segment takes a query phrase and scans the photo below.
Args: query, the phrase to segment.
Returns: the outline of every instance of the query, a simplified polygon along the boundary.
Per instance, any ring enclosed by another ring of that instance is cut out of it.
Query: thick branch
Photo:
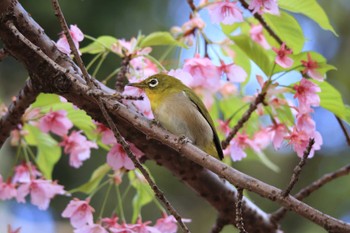
[[[36,88],[33,87],[32,84],[31,80],[27,80],[24,87],[22,88],[18,94],[11,103],[8,108],[8,112],[0,119],[0,148],[1,148],[3,144],[10,134],[11,130],[13,130],[17,125],[21,123],[21,118],[27,108],[34,102],[36,98],[39,93]]]
[[[88,94],[89,89],[82,77],[79,69],[68,56],[58,51],[51,39],[47,37],[41,28],[16,1],[3,0],[0,6],[0,37],[7,50],[15,57],[24,64],[27,70],[32,74],[31,77],[43,92],[55,93],[64,96],[77,106],[84,110],[96,120],[106,123],[93,96]],[[161,164],[171,171],[174,175],[180,178],[216,208],[221,216],[226,216],[228,222],[234,223],[235,217],[234,202],[234,197],[235,189],[220,179],[214,174],[194,163],[182,157],[172,149],[160,143],[153,139],[147,139],[155,133],[150,122],[146,120],[139,115],[131,112],[123,105],[119,105],[110,98],[103,98],[108,111],[118,126],[122,135],[128,140],[134,143],[147,154],[149,158],[154,159],[159,164]],[[262,211],[248,200],[244,200],[246,204],[244,208],[246,229],[250,232],[275,232],[276,226],[270,222],[267,214]],[[7,21],[11,21],[20,32],[33,43],[41,49],[37,50],[37,51],[18,40],[7,26]],[[132,123],[138,118],[151,130],[147,133],[141,131],[135,128]],[[62,70],[54,66],[43,54],[64,68],[66,75],[62,75]],[[114,92],[101,84],[103,94],[113,94]],[[159,130],[158,135],[164,135],[159,132],[167,132],[157,127],[155,127]],[[38,55],[38,50],[43,53]]]
[[[174,174],[182,179],[199,193],[217,209],[221,216],[227,216],[230,223],[235,223],[235,217],[233,205],[234,201],[233,197],[234,188],[220,180],[216,175],[201,167],[202,166],[210,170],[234,184],[240,187],[257,193],[290,209],[330,231],[337,232],[350,232],[350,225],[322,213],[290,196],[283,197],[280,190],[242,173],[230,167],[210,156],[191,144],[184,144],[182,140],[155,125],[138,114],[129,110],[126,106],[107,98],[102,98],[109,113],[117,124],[122,135],[142,149],[148,156],[169,169]],[[95,119],[104,122],[103,117],[96,102],[93,101],[94,97],[88,94],[88,87],[80,77],[80,71],[71,61],[68,57],[59,53],[39,27],[17,3],[11,8],[10,0],[3,0],[0,6],[1,21],[0,28],[0,38],[15,57],[24,63],[34,79],[42,86],[43,90],[65,96],[69,100],[84,110]],[[23,44],[19,43],[4,23],[7,18],[4,13],[8,10],[15,25],[24,35],[37,44],[51,58],[70,71],[70,75],[74,75],[78,78],[73,80],[68,76],[57,75],[57,71],[33,51],[27,48]],[[246,231],[251,232],[275,232],[276,228],[262,211],[251,203],[245,201],[244,210]],[[112,92],[102,86],[107,94]],[[55,81],[58,77],[62,77],[60,82]],[[176,151],[186,156],[182,158]]]

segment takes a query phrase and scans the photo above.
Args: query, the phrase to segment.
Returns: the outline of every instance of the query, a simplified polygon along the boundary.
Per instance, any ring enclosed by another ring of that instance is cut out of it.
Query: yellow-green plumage
[[[163,74],[156,74],[139,83],[133,83],[129,85],[143,89],[150,100],[152,110],[156,120],[158,120],[162,126],[172,133],[181,136],[183,135],[190,139],[194,144],[207,153],[220,159],[224,158],[220,142],[211,117],[200,98],[189,88],[179,80],[171,76]]]

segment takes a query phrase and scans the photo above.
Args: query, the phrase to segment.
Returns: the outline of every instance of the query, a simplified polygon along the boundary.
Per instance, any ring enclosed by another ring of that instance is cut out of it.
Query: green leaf
[[[280,16],[269,14],[264,14],[263,17],[264,18],[266,22],[271,28],[282,40],[284,42],[288,45],[287,46],[293,50],[293,53],[300,53],[304,45],[305,39],[301,28],[299,24],[296,19],[292,16],[285,12],[281,11]]]
[[[94,191],[95,191],[98,186],[107,173],[111,170],[111,167],[106,163],[97,168],[92,174],[88,182],[74,189],[70,190],[70,193],[78,192],[82,192],[86,194],[90,194]]]
[[[41,93],[36,99],[36,101],[30,106],[34,107],[38,107],[49,106],[53,104],[61,102],[58,95],[54,94],[47,94]]]
[[[88,115],[87,115],[85,111],[78,109],[74,109],[73,105],[72,108],[68,110],[67,111],[67,115],[74,125],[85,132],[87,131],[90,132],[96,128],[96,126],[93,122],[91,117]]]
[[[306,16],[310,18],[320,25],[320,27],[326,30],[328,30],[334,33],[334,35],[338,36],[334,29],[331,25],[327,16],[321,6],[320,6],[316,0],[301,0],[303,1],[297,0],[279,0],[278,3],[280,8],[296,13],[304,14]]]
[[[350,123],[350,106],[349,105],[345,105],[345,115],[344,119],[349,125]]]
[[[226,34],[228,36],[242,26],[242,24],[247,24],[244,22],[242,23],[235,23],[228,25],[224,24],[220,24],[221,28],[221,29],[225,35]]]
[[[234,42],[245,54],[248,58],[252,60],[255,64],[259,66],[262,71],[267,75],[269,75],[272,69],[274,62],[274,60],[272,54],[267,51],[258,44],[252,41],[250,37],[246,35],[240,35],[238,36],[234,36],[230,37]]]
[[[96,54],[108,51],[110,51],[113,44],[117,42],[117,39],[111,36],[100,36],[94,41],[90,44],[85,47],[80,49],[80,52],[83,53]]]
[[[135,172],[138,172],[136,171],[129,171],[128,176],[129,174],[129,179],[132,186],[136,189],[136,193],[132,201],[133,207],[132,223],[133,222],[135,222],[137,218],[140,214],[142,207],[149,203],[154,199],[154,195],[152,190],[147,182],[139,179],[138,177],[137,179]]]
[[[165,45],[170,45],[182,47],[186,48],[187,46],[181,42],[177,41],[169,32],[153,32],[142,39],[140,43],[140,47],[156,46]]]
[[[52,178],[52,172],[55,165],[61,157],[61,148],[55,140],[49,135],[40,131],[37,127],[27,124],[23,128],[29,132],[25,137],[26,142],[30,145],[35,145],[38,147],[38,151],[36,161],[36,163],[45,178],[51,180]]]
[[[328,110],[336,115],[340,118],[346,120],[346,108],[343,102],[342,97],[339,91],[326,81],[322,82],[311,80],[315,83],[321,88],[321,92],[319,94],[318,92],[321,101],[320,103],[321,107],[322,107]]]

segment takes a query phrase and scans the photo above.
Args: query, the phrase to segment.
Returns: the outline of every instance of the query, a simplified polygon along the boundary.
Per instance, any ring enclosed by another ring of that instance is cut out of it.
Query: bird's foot
[[[191,143],[192,143],[192,141],[184,135],[182,135],[178,138],[178,142],[182,144]]]

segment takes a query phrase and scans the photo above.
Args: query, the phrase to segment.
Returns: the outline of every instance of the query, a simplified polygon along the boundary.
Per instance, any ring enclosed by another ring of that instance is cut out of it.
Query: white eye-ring
[[[157,86],[159,82],[158,81],[156,78],[154,78],[150,80],[148,84],[149,84],[150,88],[151,86],[152,88]]]

